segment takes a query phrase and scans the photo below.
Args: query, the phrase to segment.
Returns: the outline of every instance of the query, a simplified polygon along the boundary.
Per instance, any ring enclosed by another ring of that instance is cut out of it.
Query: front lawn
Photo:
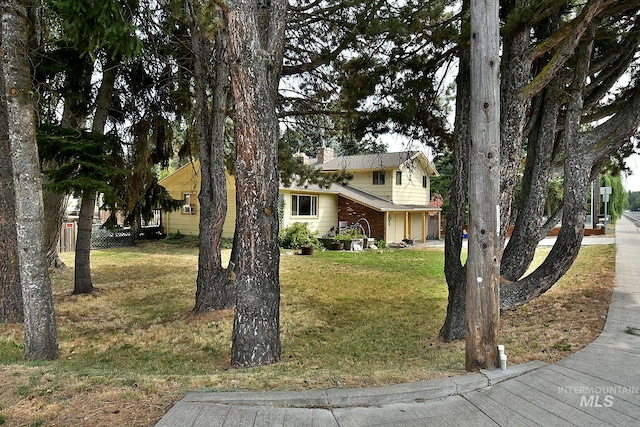
[[[282,300],[281,304],[282,362],[273,366],[241,370],[229,369],[231,331],[233,315],[231,310],[198,316],[192,315],[197,267],[197,246],[152,242],[133,248],[92,251],[94,285],[99,289],[91,295],[73,296],[73,269],[52,274],[60,340],[61,359],[47,363],[26,363],[21,360],[22,329],[15,325],[0,325],[0,419],[11,425],[153,425],[176,399],[189,390],[274,390],[374,386],[464,374],[464,342],[447,343],[437,338],[446,310],[447,294],[441,249],[358,252],[317,252],[311,257],[284,251],[281,260]],[[588,344],[603,326],[613,284],[614,246],[584,247],[576,265],[549,294],[503,317],[501,332],[511,364],[534,359],[555,361]],[[74,254],[63,254],[64,261],[71,266]]]

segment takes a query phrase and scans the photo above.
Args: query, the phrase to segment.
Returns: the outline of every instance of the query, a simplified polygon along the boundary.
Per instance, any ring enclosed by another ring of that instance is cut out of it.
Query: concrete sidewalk
[[[510,367],[505,371],[491,371],[439,380],[377,388],[321,390],[298,392],[240,392],[192,393],[185,396],[157,423],[156,427],[219,426],[472,426],[640,426],[640,335],[640,298],[640,234],[628,219],[620,219],[616,226],[616,286],[605,327],[601,335],[589,346],[555,364],[536,362]]]

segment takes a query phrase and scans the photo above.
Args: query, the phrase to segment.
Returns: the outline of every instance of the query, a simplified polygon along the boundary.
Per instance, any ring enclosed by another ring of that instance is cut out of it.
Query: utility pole
[[[499,49],[499,33],[498,0],[471,0],[471,58],[471,98],[470,103],[471,127],[469,195],[470,219],[468,232],[469,244],[467,267],[466,320],[467,333],[466,338],[465,367],[467,371],[477,371],[481,369],[495,369],[499,364],[497,345],[499,331],[500,219],[500,174]]]

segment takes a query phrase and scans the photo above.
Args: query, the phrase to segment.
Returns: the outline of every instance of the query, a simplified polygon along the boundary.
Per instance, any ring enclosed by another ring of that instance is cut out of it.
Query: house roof
[[[350,170],[369,170],[397,168],[401,165],[416,160],[422,163],[423,167],[433,175],[437,175],[437,172],[431,163],[421,151],[404,151],[403,152],[383,153],[336,157],[323,163],[316,163],[314,166],[318,167],[325,171],[333,171],[345,169]]]
[[[165,187],[175,180],[180,179],[182,174],[186,174],[186,179],[190,181],[194,179],[200,172],[200,160],[196,159],[197,160],[188,162],[182,166],[166,177],[159,181],[159,184]]]
[[[426,205],[410,205],[396,204],[361,190],[346,185],[338,184],[333,184],[332,189],[335,187],[339,195],[347,198],[382,212],[407,211],[441,211],[441,209],[430,204]]]
[[[441,209],[430,204],[424,205],[407,205],[395,204],[390,201],[350,186],[335,183],[329,188],[322,188],[315,184],[308,184],[304,186],[293,185],[289,187],[280,186],[280,190],[295,192],[306,192],[332,194],[337,194],[381,212],[416,211],[440,211]],[[426,167],[435,170],[431,164],[421,152],[408,152],[388,153],[338,157],[323,164],[315,165],[327,170],[337,170],[345,167],[352,170],[394,168],[406,162],[415,160],[423,162]],[[185,165],[168,177],[160,181],[161,185],[165,185],[179,176],[178,172],[188,174],[192,180],[199,172],[201,164],[197,161]],[[338,169],[328,169],[338,164]]]
[[[430,204],[424,205],[409,205],[395,204],[390,201],[350,186],[334,183],[329,189],[321,188],[315,184],[311,184],[304,186],[279,187],[282,190],[293,192],[306,192],[315,193],[336,194],[342,196],[378,211],[382,212],[417,211],[440,211],[441,209]]]

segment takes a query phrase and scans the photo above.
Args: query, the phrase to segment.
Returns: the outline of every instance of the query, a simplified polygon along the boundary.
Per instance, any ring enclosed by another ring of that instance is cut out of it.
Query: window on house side
[[[402,185],[402,171],[396,171],[396,185]]]
[[[317,216],[318,197],[314,195],[292,195],[291,210],[291,216]]]
[[[385,171],[374,171],[373,174],[373,185],[384,185],[385,183]]]
[[[428,177],[427,176],[423,176],[422,179],[422,186],[423,188],[427,188],[428,181]]]
[[[196,198],[195,193],[183,193],[182,204],[182,213],[185,214],[194,214],[195,212],[195,204]]]

